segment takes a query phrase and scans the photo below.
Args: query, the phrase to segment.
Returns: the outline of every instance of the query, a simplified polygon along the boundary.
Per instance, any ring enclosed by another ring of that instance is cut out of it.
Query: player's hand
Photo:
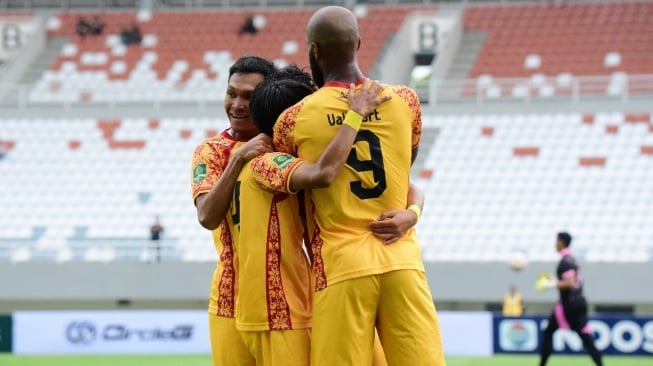
[[[543,291],[551,289],[552,289],[556,287],[557,283],[549,273],[542,273],[537,276],[535,283],[536,290]]]
[[[383,241],[383,243],[387,245],[395,242],[408,232],[417,222],[417,216],[414,211],[408,210],[393,210],[382,213],[377,220],[369,223],[369,228],[374,236]]]
[[[272,152],[273,150],[273,143],[271,138],[263,133],[260,133],[251,139],[236,151],[237,155],[246,162],[259,155],[263,153]]]
[[[350,109],[363,116],[365,116],[373,112],[381,104],[391,99],[391,95],[383,95],[384,87],[377,81],[373,81],[366,78],[363,83],[360,89],[356,92],[354,84],[350,84],[350,88],[348,98]]]

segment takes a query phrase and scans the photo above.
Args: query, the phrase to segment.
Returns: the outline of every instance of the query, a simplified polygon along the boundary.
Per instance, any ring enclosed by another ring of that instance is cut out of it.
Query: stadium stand
[[[474,6],[467,9],[464,16],[465,28],[469,30],[485,30],[489,34],[472,73],[474,77],[487,74],[497,77],[510,77],[529,76],[538,73],[554,76],[560,73],[570,73],[574,75],[591,75],[610,74],[618,71],[635,74],[653,72],[653,32],[650,21],[653,11],[653,3],[633,2],[619,3],[581,4],[566,3],[552,6],[547,4],[496,6]]]
[[[487,116],[455,115],[425,116],[424,128],[438,131],[434,145],[422,149],[427,158],[417,182],[427,195],[427,205],[418,229],[423,240],[425,259],[433,261],[505,261],[514,250],[522,250],[536,260],[555,260],[555,253],[551,250],[552,234],[563,227],[575,233],[578,254],[591,261],[646,261],[652,258],[653,227],[650,223],[650,209],[653,205],[653,126],[650,114],[599,113],[593,114],[500,114]],[[154,215],[160,215],[166,228],[164,259],[214,260],[209,234],[196,221],[189,190],[189,160],[195,145],[202,139],[228,126],[225,120],[202,118],[180,118],[144,119],[127,118],[120,120],[73,119],[0,119],[14,147],[0,163],[3,191],[0,215],[3,250],[0,255],[17,261],[43,259],[108,261],[118,259],[147,260],[149,226]]]
[[[579,93],[617,95],[626,88],[631,92],[638,93],[641,86],[629,84],[628,75],[651,74],[653,70],[653,30],[650,20],[653,15],[653,2],[575,3],[565,2],[560,4],[538,4],[471,6],[466,9],[464,16],[465,30],[487,32],[487,37],[469,76],[474,81],[467,84],[465,94],[472,95],[478,85],[491,90],[489,96],[522,96],[529,94],[543,96],[571,94],[573,77],[604,75],[610,78],[601,83],[590,83]],[[498,78],[530,78],[530,84],[508,82],[491,84]],[[651,92],[649,85],[644,92]]]
[[[163,11],[147,12],[81,12],[59,13],[48,21],[48,37],[70,37],[71,41],[63,47],[61,54],[49,71],[44,73],[30,94],[30,102],[127,101],[160,101],[220,100],[224,92],[229,67],[235,58],[252,53],[274,60],[280,65],[292,63],[307,67],[307,48],[304,38],[304,27],[313,9],[274,9],[170,12]],[[363,7],[359,12],[361,33],[366,43],[359,56],[360,67],[368,72],[383,50],[384,44],[401,25],[406,14],[424,6],[392,6],[388,7]],[[107,24],[102,35],[95,37],[81,37],[75,33],[75,26],[80,16],[87,18],[98,16]],[[120,31],[136,21],[144,37],[141,44],[125,46],[119,38]],[[240,25],[254,12],[260,20],[261,30],[255,34],[239,34]]]
[[[119,120],[67,119],[2,119],[0,123],[6,131],[6,138],[14,142],[14,147],[0,163],[2,179],[1,241],[6,255],[14,256],[11,250],[18,249],[16,260],[36,259],[40,257],[89,260],[134,259],[148,260],[149,227],[154,216],[160,215],[166,227],[163,257],[215,260],[213,249],[205,244],[210,241],[210,233],[200,227],[196,220],[189,187],[190,158],[194,147],[201,139],[216,133],[216,128],[226,128],[226,121],[211,119],[129,119]]]
[[[650,209],[653,205],[653,191],[650,183],[653,178],[653,127],[650,114],[599,113],[593,114],[523,114],[429,116],[425,120],[425,127],[438,129],[438,135],[428,154],[419,182],[427,197],[426,208],[418,228],[423,239],[425,259],[437,261],[488,261],[507,260],[514,250],[525,251],[532,260],[556,260],[556,253],[552,251],[553,233],[566,229],[576,234],[575,250],[582,258],[592,261],[647,261],[653,258],[653,228],[650,224]]]
[[[435,136],[433,145],[423,144],[416,179],[427,195],[427,206],[418,228],[424,243],[424,256],[429,261],[505,261],[513,250],[525,250],[531,259],[553,260],[552,233],[564,229],[574,233],[581,258],[596,261],[645,261],[653,259],[651,213],[653,205],[653,125],[650,112],[633,114],[617,109],[586,114],[532,112],[524,103],[507,112],[470,115],[463,104],[455,114],[441,114],[437,108],[424,110],[424,136]],[[0,118],[4,157],[0,162],[0,257],[18,261],[45,259],[107,261],[126,259],[148,261],[148,229],[154,215],[160,216],[166,228],[163,259],[216,260],[208,233],[197,224],[189,190],[189,164],[193,146],[226,127],[228,122],[216,117],[102,119],[102,107],[92,107],[95,117],[39,117]],[[302,32],[312,9],[257,8],[179,11],[105,11],[59,12],[47,22],[49,38],[69,38],[55,64],[40,77],[30,95],[30,102],[220,101],[226,85],[226,72],[235,57],[251,52],[277,60],[279,64],[295,62],[304,67],[307,52]],[[575,78],[602,73],[606,82],[598,87],[598,94],[608,94],[638,74],[653,75],[653,29],[648,21],[653,14],[653,3],[647,2],[554,5],[544,4],[468,5],[464,14],[465,30],[489,33],[467,81],[472,87],[499,87],[499,96],[538,93],[543,96],[567,93]],[[435,6],[368,6],[360,14],[364,43],[360,60],[363,71],[373,69],[389,38],[398,30],[405,15],[414,10],[435,10]],[[78,16],[100,16],[107,26],[101,36],[80,38],[74,32]],[[122,46],[118,33],[135,20],[144,34],[140,46]],[[241,24],[251,13],[264,18],[264,25],[256,35],[237,33]],[[498,79],[516,77],[531,81],[530,85],[496,85]],[[653,83],[649,83],[641,92],[653,94]],[[596,90],[589,88],[579,92],[593,94]]]

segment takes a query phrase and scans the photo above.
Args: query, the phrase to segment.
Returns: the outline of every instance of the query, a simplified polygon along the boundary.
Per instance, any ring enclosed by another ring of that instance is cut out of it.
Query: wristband
[[[349,126],[356,131],[358,131],[361,125],[363,118],[363,116],[352,110],[349,110],[347,113],[343,122],[343,124]]]
[[[412,204],[406,209],[409,210],[410,210],[416,213],[417,217],[417,221],[419,221],[421,214],[421,210],[416,204]]]

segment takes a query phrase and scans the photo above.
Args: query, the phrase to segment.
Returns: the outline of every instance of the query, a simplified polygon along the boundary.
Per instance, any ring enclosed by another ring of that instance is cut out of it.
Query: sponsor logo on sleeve
[[[294,157],[290,155],[286,154],[279,154],[273,158],[273,162],[279,167],[282,169],[286,169],[291,162],[293,161]]]
[[[207,168],[206,164],[202,163],[195,166],[193,170],[193,183],[196,184],[201,182],[206,178],[207,172]]]

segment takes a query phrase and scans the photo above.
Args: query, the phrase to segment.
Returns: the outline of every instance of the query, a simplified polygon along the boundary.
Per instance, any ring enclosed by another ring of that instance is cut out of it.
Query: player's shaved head
[[[307,38],[309,45],[309,60],[314,81],[320,88],[326,81],[335,80],[346,82],[358,80],[362,75],[357,65],[356,54],[360,45],[360,38],[357,18],[350,10],[339,6],[327,6],[317,10],[310,19],[307,25]]]
[[[343,7],[335,6],[327,6],[316,11],[310,19],[307,26],[307,36],[309,43],[319,43],[329,47],[332,47],[337,45],[350,47],[354,50],[358,47],[359,35],[357,19],[351,11]]]

